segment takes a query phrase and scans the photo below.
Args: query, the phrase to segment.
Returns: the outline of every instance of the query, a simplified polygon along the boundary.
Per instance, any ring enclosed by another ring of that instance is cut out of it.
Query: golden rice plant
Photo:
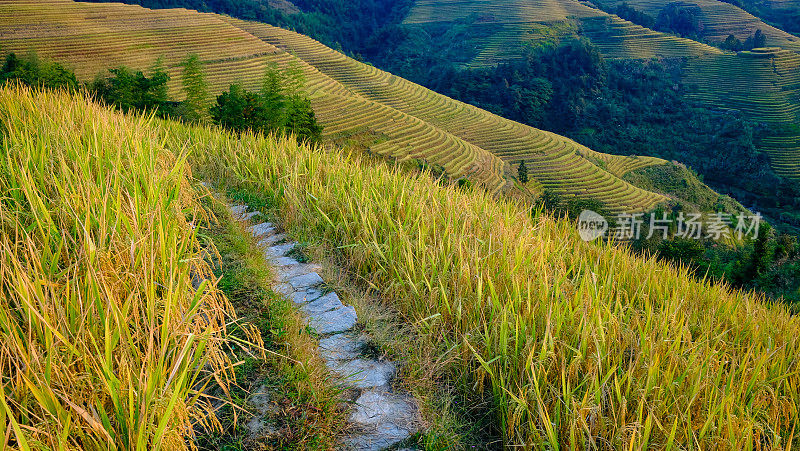
[[[195,428],[215,426],[210,400],[201,393],[211,379],[223,384],[231,377],[224,347],[226,325],[233,313],[226,299],[207,281],[196,290],[192,282],[209,273],[193,224],[202,214],[192,188],[184,150],[166,151],[153,131],[152,117],[126,117],[106,110],[78,96],[35,91],[19,87],[0,87],[0,122],[2,126],[2,150],[0,160],[0,426],[0,449],[186,449]]]
[[[442,186],[425,175],[416,175],[342,151],[314,149],[260,136],[232,137],[217,130],[164,123],[161,135],[170,149],[191,149],[190,161],[209,179],[266,195],[278,205],[288,227],[301,238],[327,243],[344,257],[353,272],[371,284],[416,326],[422,345],[442,349],[441,361],[453,362],[447,369],[464,381],[463,388],[491,394],[497,429],[507,445],[552,449],[787,449],[800,444],[798,422],[800,399],[800,321],[780,305],[768,305],[761,297],[692,277],[688,270],[637,256],[614,245],[581,242],[573,224],[544,215],[532,215],[528,208],[477,191]]]
[[[760,297],[692,278],[688,270],[637,257],[614,245],[582,243],[572,225],[475,190],[444,187],[429,178],[337,150],[326,151],[264,136],[234,136],[209,128],[112,115],[79,99],[7,89],[0,92],[0,112],[5,134],[0,171],[2,236],[0,321],[3,398],[0,423],[13,428],[7,439],[15,448],[184,447],[183,437],[194,419],[201,422],[203,405],[195,387],[222,365],[218,339],[227,306],[211,293],[191,289],[191,271],[203,272],[190,219],[198,213],[187,185],[186,160],[205,177],[272,197],[291,230],[300,237],[330,243],[347,261],[351,270],[381,291],[416,328],[423,346],[435,346],[465,389],[491,394],[497,429],[507,445],[560,449],[787,449],[798,444],[798,405],[800,401],[800,322],[780,306],[769,306]]]

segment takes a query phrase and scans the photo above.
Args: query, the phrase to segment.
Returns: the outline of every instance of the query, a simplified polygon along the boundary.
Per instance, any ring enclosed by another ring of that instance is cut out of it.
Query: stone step
[[[301,305],[300,310],[310,316],[316,315],[337,309],[343,307],[341,300],[335,292],[330,292],[310,302]]]
[[[266,236],[257,243],[261,247],[268,247],[278,243],[287,239],[286,235],[282,233],[269,233],[267,232]],[[258,237],[258,235],[255,236]]]
[[[355,402],[355,407],[349,417],[349,422],[358,427],[361,433],[352,436],[345,440],[345,445],[354,450],[375,451],[381,450],[394,445],[406,439],[418,430],[418,409],[409,396],[396,394],[380,388],[364,391]]]
[[[318,273],[314,272],[303,274],[295,276],[289,279],[286,283],[292,287],[296,291],[298,291],[313,287],[316,287],[324,284],[324,280],[322,278]]]
[[[324,293],[320,290],[316,288],[310,288],[304,291],[293,292],[287,297],[296,305],[301,305],[310,302],[312,302],[319,298],[323,296]]]
[[[305,316],[308,324],[321,336],[319,343],[320,355],[333,375],[337,376],[344,387],[356,391],[356,398],[349,420],[356,431],[341,441],[341,448],[348,450],[378,451],[395,446],[420,430],[419,411],[411,395],[393,392],[391,382],[396,374],[396,367],[392,362],[373,359],[363,355],[363,351],[367,346],[367,340],[353,330],[358,321],[355,308],[343,304],[337,293],[325,291],[320,265],[303,263],[285,255],[299,244],[292,241],[272,223],[263,222],[249,227],[250,233],[259,240],[265,258],[275,270],[274,290],[293,302]],[[257,212],[249,212],[246,205],[232,205],[231,210],[237,219],[247,222],[258,216]],[[253,429],[258,427],[258,419],[253,418],[246,427]]]
[[[355,310],[352,306],[343,306],[335,310],[308,316],[308,324],[313,328],[321,335],[343,332],[352,328],[357,324],[357,316]]]
[[[357,358],[346,362],[338,362],[328,368],[344,380],[346,385],[361,389],[384,387],[388,387],[396,371],[395,365],[389,362],[381,362],[374,360]]]
[[[336,365],[339,361],[352,360],[362,355],[361,351],[367,344],[366,340],[360,337],[355,337],[342,333],[321,339],[319,343],[321,356],[329,367]]]
[[[275,234],[277,230],[273,224],[268,222],[264,222],[266,223],[262,223],[249,227],[248,229],[253,236],[257,238],[264,236],[264,237],[269,236]]]
[[[277,258],[285,256],[289,252],[294,249],[297,244],[296,242],[285,242],[287,243],[278,244],[268,247],[264,249],[264,253],[267,257],[269,259]]]

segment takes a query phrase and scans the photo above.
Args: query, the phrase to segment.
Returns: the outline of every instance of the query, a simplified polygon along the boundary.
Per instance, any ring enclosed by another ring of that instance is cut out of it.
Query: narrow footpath
[[[343,304],[336,292],[325,289],[325,280],[320,276],[321,266],[311,263],[303,263],[287,255],[298,243],[291,240],[271,223],[257,221],[260,215],[257,211],[248,212],[249,208],[245,205],[231,205],[230,209],[236,219],[247,223],[249,232],[257,239],[267,261],[273,269],[274,276],[273,289],[292,301],[304,315],[308,324],[320,335],[319,352],[331,373],[337,377],[342,387],[352,393],[355,400],[348,417],[351,426],[349,435],[341,439],[341,450],[352,450],[377,451],[396,447],[420,429],[419,410],[414,399],[408,394],[393,389],[392,381],[396,373],[396,366],[392,362],[375,360],[364,355],[363,350],[367,349],[367,341],[355,327],[358,321],[355,308]]]

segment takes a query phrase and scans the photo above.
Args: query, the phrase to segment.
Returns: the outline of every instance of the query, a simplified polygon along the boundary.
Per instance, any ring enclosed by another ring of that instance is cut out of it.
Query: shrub
[[[161,115],[166,115],[168,111],[169,99],[167,93],[167,83],[170,77],[166,71],[157,65],[153,69],[150,78],[141,71],[133,71],[125,67],[112,68],[107,71],[112,75],[105,77],[99,75],[90,86],[90,90],[104,102],[125,112],[136,111],[155,111]]]
[[[49,88],[62,88],[70,90],[75,90],[78,86],[77,79],[73,72],[60,64],[55,62],[41,62],[34,52],[20,59],[14,52],[7,55],[0,73],[0,83],[5,83],[9,81],[14,80],[30,86],[39,86]]]
[[[298,141],[320,142],[322,135],[322,127],[317,123],[315,114],[310,102],[304,95],[302,74],[298,68],[291,67],[282,72],[275,67],[269,67],[265,73],[260,93],[249,92],[238,85],[231,85],[228,91],[217,97],[216,105],[211,108],[211,116],[215,123],[238,133],[249,131],[266,133],[293,134]]]

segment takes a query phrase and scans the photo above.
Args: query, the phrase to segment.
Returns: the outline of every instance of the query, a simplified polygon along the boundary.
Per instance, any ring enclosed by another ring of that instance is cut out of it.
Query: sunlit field
[[[201,393],[211,380],[225,385],[232,373],[225,353],[226,325],[232,319],[230,306],[211,281],[192,286],[209,273],[193,223],[201,215],[185,151],[169,152],[158,139],[148,117],[121,117],[85,100],[63,94],[34,92],[24,88],[0,88],[0,119],[3,137],[0,161],[0,345],[0,425],[7,429],[0,439],[7,449],[184,449],[194,426],[215,427],[210,400]]]
[[[447,373],[462,383],[463,390],[490,393],[496,426],[507,444],[557,448],[713,448],[740,449],[764,447],[789,448],[796,444],[800,377],[798,373],[799,321],[780,306],[768,306],[756,296],[694,279],[688,271],[635,256],[615,246],[582,243],[570,222],[557,220],[475,190],[442,186],[426,175],[412,175],[398,168],[366,161],[354,154],[316,149],[249,135],[237,140],[212,128],[192,128],[164,123],[158,131],[168,149],[189,149],[194,168],[214,182],[262,194],[273,201],[294,233],[330,244],[354,273],[380,291],[417,330],[421,348],[435,347]]]
[[[329,243],[352,273],[374,287],[414,328],[422,348],[436,349],[443,380],[454,381],[467,398],[481,392],[490,396],[493,424],[507,445],[558,448],[706,449],[789,448],[798,442],[800,324],[782,306],[768,306],[758,297],[693,279],[687,271],[637,257],[616,246],[581,242],[572,223],[540,214],[479,190],[443,185],[428,176],[345,152],[299,145],[292,139],[230,134],[213,127],[192,126],[108,112],[78,96],[5,88],[0,93],[0,113],[4,126],[0,214],[2,225],[0,325],[3,396],[0,423],[11,425],[10,444],[22,449],[59,446],[105,448],[184,448],[193,422],[214,423],[200,390],[208,379],[226,379],[225,327],[232,310],[208,283],[194,290],[192,277],[207,272],[192,224],[199,212],[195,178],[267,197],[293,233]]]

